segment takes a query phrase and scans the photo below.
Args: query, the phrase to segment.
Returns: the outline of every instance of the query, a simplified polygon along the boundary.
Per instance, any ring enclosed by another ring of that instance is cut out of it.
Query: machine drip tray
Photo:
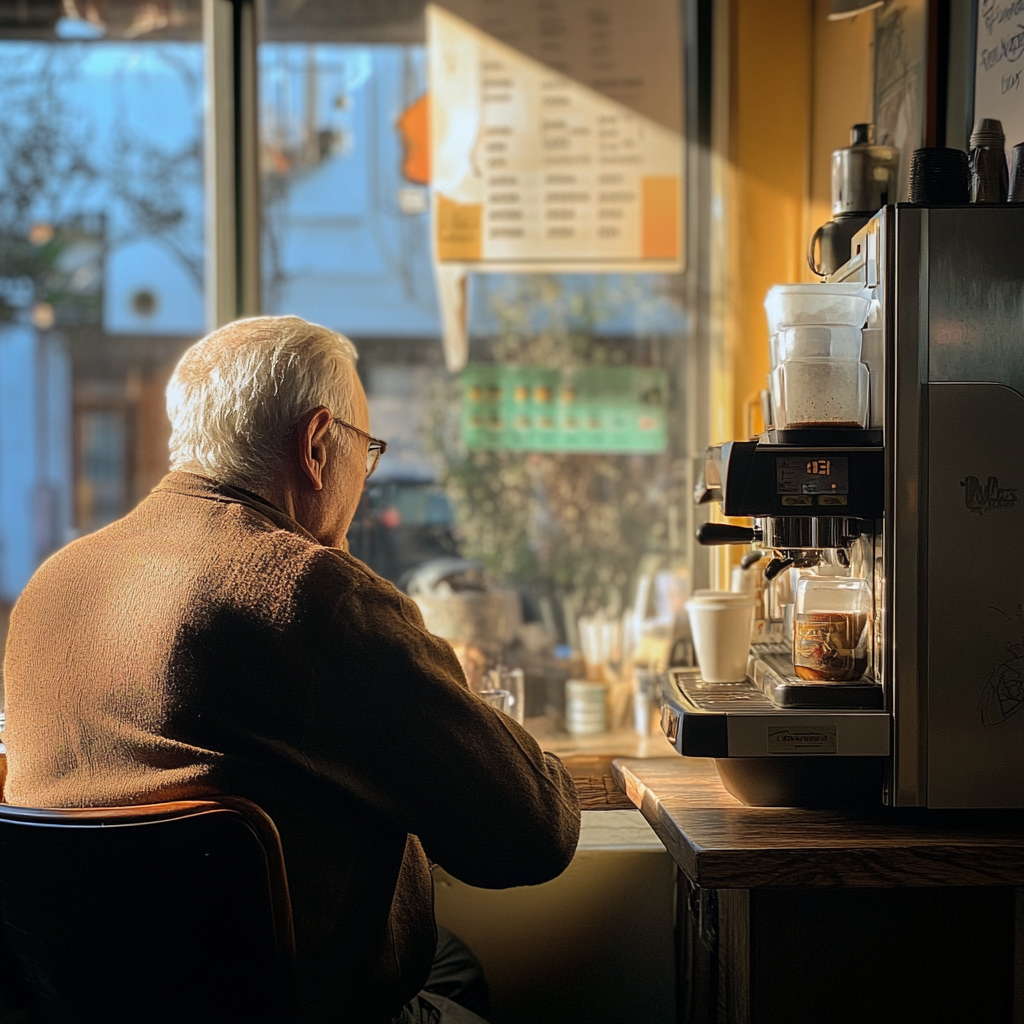
[[[881,684],[868,680],[849,682],[824,682],[803,680],[795,676],[791,657],[786,646],[767,645],[754,647],[748,666],[748,675],[774,706],[782,708],[830,709],[845,708],[880,709],[885,705]]]
[[[888,755],[890,747],[890,717],[883,707],[783,707],[776,704],[750,678],[734,683],[714,683],[703,680],[697,669],[675,668],[666,673],[662,697],[662,730],[678,752],[687,756],[722,758],[796,757],[804,761],[824,756],[855,757]]]
[[[782,707],[772,701],[750,678],[733,683],[711,683],[702,679],[698,669],[670,669],[663,681],[661,728],[672,745],[682,755],[714,758],[721,779],[729,793],[750,806],[836,807],[865,804],[876,805],[881,801],[882,782],[890,748],[890,716],[882,707]],[[762,656],[751,659],[770,667]],[[777,654],[789,664],[787,654]]]

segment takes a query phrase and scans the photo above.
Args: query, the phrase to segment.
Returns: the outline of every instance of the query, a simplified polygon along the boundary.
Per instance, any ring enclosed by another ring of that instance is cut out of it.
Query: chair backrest
[[[279,837],[272,821],[255,805],[239,797],[115,808],[39,809],[0,805],[0,907],[6,956],[21,971],[33,1020],[59,1022],[167,1022],[288,1020],[292,1009],[291,975],[294,947],[290,901]]]

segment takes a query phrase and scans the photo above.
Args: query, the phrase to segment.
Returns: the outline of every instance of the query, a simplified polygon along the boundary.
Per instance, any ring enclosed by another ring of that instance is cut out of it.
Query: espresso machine
[[[710,448],[695,499],[719,504],[725,516],[752,518],[752,527],[708,522],[697,534],[702,544],[751,544],[748,562],[763,552],[766,599],[796,578],[857,578],[869,605],[868,654],[859,678],[839,682],[810,679],[794,670],[792,624],[765,611],[766,624],[751,646],[745,681],[709,684],[696,668],[669,670],[662,705],[662,729],[681,755],[714,757],[725,786],[748,804],[834,805],[861,803],[924,808],[1024,808],[1024,399],[1024,206],[883,207],[851,241],[851,258],[819,287],[866,301],[857,369],[844,366],[846,385],[830,393],[824,376],[819,410],[841,390],[864,416],[856,421],[810,413],[799,357],[788,377],[778,371],[787,353],[773,350],[772,423],[761,436]],[[773,345],[814,346],[814,331],[773,334]]]

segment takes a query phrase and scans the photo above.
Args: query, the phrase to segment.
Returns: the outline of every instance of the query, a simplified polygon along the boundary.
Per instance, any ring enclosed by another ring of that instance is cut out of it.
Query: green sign
[[[630,367],[592,367],[557,370],[542,368],[475,364],[463,371],[462,435],[468,449],[604,453],[662,453],[666,447],[667,376],[662,369]]]

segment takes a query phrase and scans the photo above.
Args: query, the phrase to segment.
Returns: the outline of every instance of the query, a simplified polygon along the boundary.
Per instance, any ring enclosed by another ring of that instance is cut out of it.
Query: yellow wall
[[[731,291],[737,305],[734,345],[734,437],[746,436],[745,407],[747,399],[763,388],[769,367],[763,299],[771,284],[799,279],[803,257],[804,202],[808,183],[812,68],[811,53],[812,20],[810,0],[736,0],[736,29],[732,144],[733,208],[731,222],[733,276]]]
[[[541,885],[505,890],[484,890],[471,887],[435,867],[435,909],[437,920],[465,941],[482,963],[490,991],[493,1024],[602,1024],[670,1024],[675,1018],[673,928],[675,863],[664,850],[588,849],[581,845],[567,871],[556,879]],[[585,811],[584,832],[589,818],[640,812]]]
[[[836,22],[827,21],[829,0],[723,0],[715,6],[714,41],[712,200],[712,402],[710,436],[716,442],[748,436],[748,409],[766,383],[769,366],[767,325],[762,304],[770,286],[779,283],[816,280],[806,264],[807,241],[813,230],[831,217],[831,151],[849,144],[850,126],[873,118],[873,12]],[[728,588],[730,567],[742,551],[737,547],[711,548],[713,585]]]
[[[873,119],[873,12],[834,22],[827,21],[828,0],[815,0],[813,42],[813,102],[812,107],[810,188],[805,236],[809,236],[816,227],[831,218],[831,151],[850,145],[850,128],[854,123],[869,122]],[[805,264],[802,268],[804,280],[816,280]]]
[[[851,124],[872,119],[873,13],[832,23],[827,20],[828,0],[733,0],[727,6],[729,45],[715,54],[728,60],[728,75],[718,79],[719,91],[715,98],[716,148],[728,171],[722,176],[721,195],[727,210],[722,244],[717,253],[725,268],[715,275],[720,291],[721,338],[728,378],[715,389],[720,407],[712,433],[727,429],[728,439],[746,436],[748,402],[765,386],[768,369],[767,329],[763,307],[765,293],[775,283],[815,280],[806,263],[807,241],[813,229],[831,217],[831,151],[848,144]]]

